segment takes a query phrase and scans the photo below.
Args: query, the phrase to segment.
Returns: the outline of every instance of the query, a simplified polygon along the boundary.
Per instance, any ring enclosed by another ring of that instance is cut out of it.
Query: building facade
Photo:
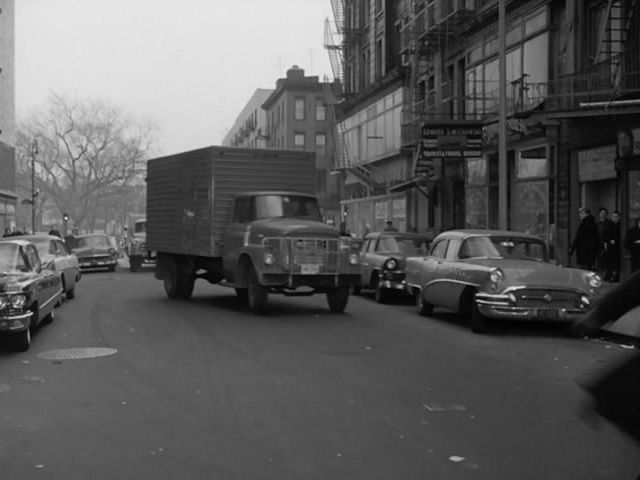
[[[436,231],[454,227],[498,228],[500,215],[505,215],[510,229],[534,233],[549,241],[554,257],[563,264],[571,264],[568,252],[578,224],[577,207],[584,206],[596,213],[600,207],[621,211],[623,232],[640,213],[640,4],[632,0],[506,0],[504,57],[506,78],[504,87],[506,158],[500,158],[499,145],[500,70],[499,1],[493,0],[333,0],[332,5],[339,35],[337,50],[343,84],[343,101],[338,103],[338,132],[346,154],[337,156],[336,165],[345,171],[346,190],[355,198],[343,200],[348,215],[361,213],[348,203],[374,204],[351,223],[377,221],[385,214],[403,216],[405,228]],[[382,105],[395,105],[387,100],[390,89],[401,106],[398,124],[387,127],[386,121],[372,121]],[[381,181],[375,195],[349,184],[365,168]],[[399,146],[379,153],[369,146],[371,138],[390,135],[383,144]],[[481,135],[481,154],[476,149],[476,131]],[[356,118],[368,119],[368,123],[358,130]],[[506,186],[506,204],[501,200],[500,189]],[[377,200],[386,200],[387,206],[376,206]]]
[[[257,89],[247,103],[236,119],[232,127],[223,139],[222,144],[226,146],[232,146],[248,148],[265,148],[267,144],[266,128],[267,124],[266,119],[266,112],[262,109],[262,105],[269,97],[273,93],[273,89]]]
[[[0,0],[0,232],[4,232],[8,228],[15,227],[17,198],[16,191],[16,156],[15,152],[16,140],[15,101],[15,55],[14,32],[14,0]]]
[[[316,190],[325,220],[336,225],[340,220],[340,201],[341,195],[339,177],[333,174],[333,168],[335,153],[335,123],[330,114],[332,106],[335,102],[335,91],[338,86],[333,82],[320,81],[319,76],[307,76],[302,68],[294,66],[286,72],[286,77],[277,80],[275,89],[262,105],[266,118],[266,147],[275,149],[315,151],[316,155]]]

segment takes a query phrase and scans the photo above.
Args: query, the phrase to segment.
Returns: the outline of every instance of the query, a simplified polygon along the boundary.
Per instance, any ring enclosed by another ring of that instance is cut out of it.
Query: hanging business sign
[[[459,159],[482,158],[482,122],[455,121],[446,123],[430,123],[422,127],[415,168],[415,175],[425,174],[430,179],[435,173],[434,159],[440,159],[446,160],[448,158]]]

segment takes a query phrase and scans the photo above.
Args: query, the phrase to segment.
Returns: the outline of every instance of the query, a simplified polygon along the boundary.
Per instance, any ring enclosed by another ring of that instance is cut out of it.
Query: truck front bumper
[[[275,274],[270,273],[262,275],[261,284],[268,287],[296,288],[301,287],[310,287],[316,289],[332,288],[340,286],[360,286],[360,275],[356,273],[352,274],[329,274],[323,275],[317,274],[313,275],[293,274]]]

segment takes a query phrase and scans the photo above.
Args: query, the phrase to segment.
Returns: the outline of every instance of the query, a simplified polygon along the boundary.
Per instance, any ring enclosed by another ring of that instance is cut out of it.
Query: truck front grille
[[[279,257],[281,266],[289,273],[296,274],[318,273],[319,274],[338,273],[340,254],[340,247],[338,239],[326,238],[309,238],[285,237],[276,239],[265,239],[264,245],[266,249],[270,249]]]

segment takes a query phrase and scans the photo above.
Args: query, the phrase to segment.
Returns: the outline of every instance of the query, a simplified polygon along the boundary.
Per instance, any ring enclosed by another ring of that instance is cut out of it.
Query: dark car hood
[[[5,273],[0,273],[0,293],[5,293],[9,291],[19,291],[32,279],[35,274],[31,273],[17,272],[13,272],[9,273],[3,272]]]
[[[109,247],[102,247],[98,248],[92,247],[81,247],[83,248],[78,248],[74,250],[75,255],[79,258],[95,256],[96,255],[103,255],[111,253]]]
[[[549,263],[517,259],[472,259],[467,261],[469,263],[491,267],[499,268],[505,273],[505,285],[541,285],[557,287],[560,286],[578,288],[585,288],[586,284],[584,280],[585,270],[563,267]]]
[[[340,235],[338,229],[322,222],[315,221],[296,218],[275,218],[271,219],[258,220],[253,222],[251,227],[253,232],[263,235],[267,237],[271,236],[314,237],[327,237],[336,238]]]

